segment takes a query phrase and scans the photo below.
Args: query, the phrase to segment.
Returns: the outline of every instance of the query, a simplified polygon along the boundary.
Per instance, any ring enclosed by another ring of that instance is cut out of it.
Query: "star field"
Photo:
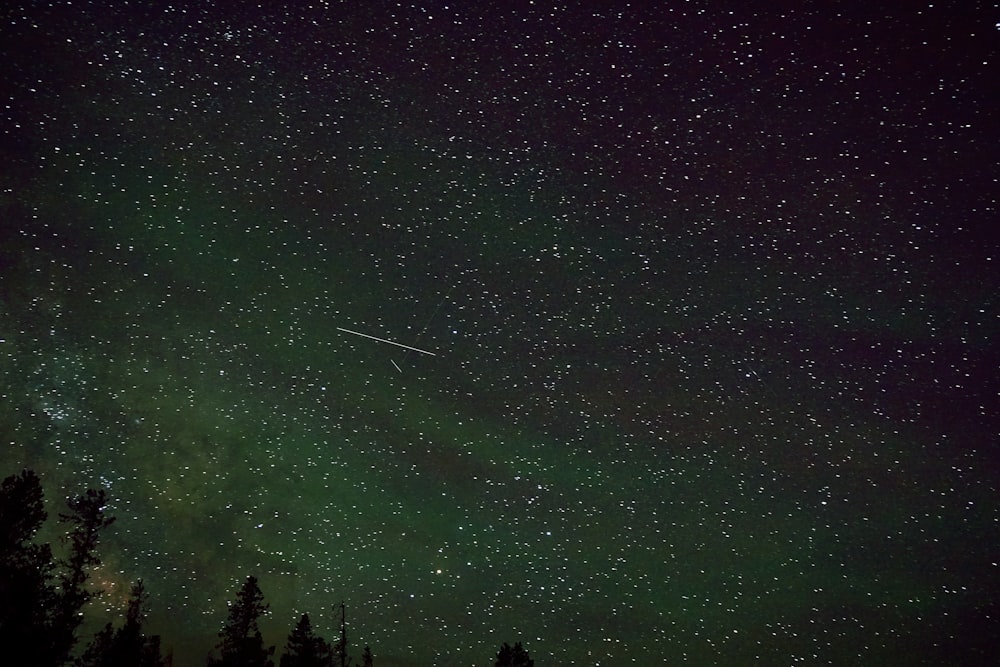
[[[118,615],[130,582],[142,577],[151,596],[150,631],[162,634],[178,665],[203,664],[239,582],[254,573],[271,608],[264,639],[280,648],[301,612],[330,637],[334,605],[346,601],[353,654],[369,643],[380,665],[486,665],[502,642],[522,641],[538,665],[990,664],[998,634],[998,362],[997,7],[988,3],[918,3],[887,11],[876,6],[764,8],[671,2],[657,9],[615,3],[614,8],[321,2],[231,9],[154,2],[140,7],[21,2],[0,10],[0,152],[0,440],[5,476],[28,466],[40,472],[50,504],[88,485],[106,488],[117,520],[102,543],[102,610]],[[432,352],[432,357],[341,331],[347,329]]]

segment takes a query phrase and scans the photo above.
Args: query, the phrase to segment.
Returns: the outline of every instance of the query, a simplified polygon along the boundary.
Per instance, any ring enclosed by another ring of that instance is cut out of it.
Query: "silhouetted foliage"
[[[350,658],[347,653],[347,649],[348,643],[346,629],[346,611],[345,604],[341,601],[340,608],[341,612],[339,628],[340,630],[340,638],[333,647],[334,664],[343,667],[347,667],[350,663]]]
[[[500,647],[494,667],[533,667],[534,663],[530,658],[528,653],[518,641],[512,649],[506,642]]]
[[[280,667],[329,667],[332,659],[332,650],[330,645],[321,637],[314,634],[311,625],[308,614],[303,614],[301,618],[289,636],[285,654],[281,657]]]
[[[272,656],[274,652],[274,646],[265,649],[257,621],[269,608],[264,599],[256,578],[250,575],[237,595],[236,601],[230,606],[228,619],[219,634],[221,640],[217,647],[221,654],[219,658],[209,657],[208,663],[209,667],[273,667]]]
[[[109,657],[114,651],[113,647],[115,635],[115,631],[112,624],[109,621],[100,631],[96,633],[81,657],[76,661],[77,667],[102,667],[117,664],[111,662]]]
[[[96,593],[86,588],[90,570],[101,562],[96,551],[101,531],[115,520],[105,515],[105,496],[103,491],[93,489],[68,501],[68,512],[59,518],[70,525],[68,557],[62,561],[58,587],[53,585],[55,566],[49,545],[36,545],[33,541],[46,516],[41,486],[37,475],[29,470],[5,479],[0,487],[0,642],[4,649],[4,664],[40,667],[53,667],[68,663],[77,640],[76,632],[82,620],[81,610]]]
[[[68,662],[73,648],[77,641],[76,632],[83,619],[80,611],[98,592],[88,590],[85,585],[89,577],[89,570],[101,563],[96,551],[101,531],[113,522],[115,518],[105,516],[106,497],[104,490],[88,489],[85,494],[70,499],[67,503],[69,512],[60,514],[60,519],[71,526],[69,534],[70,554],[63,564],[65,569],[60,578],[60,590],[55,609],[55,614],[50,637],[53,641],[58,663]]]
[[[132,586],[124,625],[115,632],[110,622],[98,633],[76,664],[80,667],[115,667],[127,665],[131,667],[161,667],[164,663],[160,653],[160,636],[146,637],[141,630],[145,615],[145,608],[148,597],[141,579]]]
[[[5,661],[24,666],[55,664],[56,658],[49,635],[53,611],[57,600],[55,589],[52,584],[53,570],[52,552],[48,545],[35,545],[33,540],[46,518],[40,481],[34,472],[26,470],[19,474],[7,477],[0,486],[0,644],[3,648]]]
[[[86,605],[102,593],[88,584],[92,569],[100,565],[97,549],[102,531],[115,521],[105,513],[107,499],[104,490],[90,490],[67,501],[68,510],[58,516],[66,526],[66,557],[56,561],[50,546],[34,542],[47,517],[40,480],[34,472],[27,470],[4,479],[0,487],[0,648],[0,664],[17,667],[162,667],[167,663],[162,656],[159,636],[147,636],[143,632],[148,596],[141,579],[132,586],[124,623],[117,630],[111,622],[96,633],[84,651],[74,661],[73,654]],[[208,667],[273,667],[274,646],[265,648],[258,621],[269,610],[255,576],[248,577],[229,607],[228,618],[219,633],[218,656],[208,656]],[[281,667],[348,667],[345,605],[340,603],[339,641],[333,646],[314,633],[308,616],[304,614],[289,636]],[[362,667],[374,666],[370,647],[363,648]],[[510,664],[530,666],[531,662]]]

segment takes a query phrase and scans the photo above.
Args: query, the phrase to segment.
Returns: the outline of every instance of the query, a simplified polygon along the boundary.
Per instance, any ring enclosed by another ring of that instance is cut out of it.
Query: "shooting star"
[[[435,353],[389,340],[354,331],[336,326],[336,330],[371,339],[376,341],[393,345],[420,353],[432,356],[437,356]]]
[[[402,371],[400,367],[398,366],[394,360],[390,360],[392,364],[396,369],[398,371],[401,373],[402,373]]]

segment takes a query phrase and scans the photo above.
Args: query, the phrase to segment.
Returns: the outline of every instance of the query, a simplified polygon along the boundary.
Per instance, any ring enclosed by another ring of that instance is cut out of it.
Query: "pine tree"
[[[366,645],[362,657],[362,667],[373,667],[373,658],[372,653],[370,647]]]
[[[88,489],[84,494],[70,499],[67,503],[70,512],[58,515],[62,521],[71,525],[69,534],[70,554],[63,564],[65,571],[60,578],[60,588],[51,635],[59,662],[67,662],[77,641],[76,632],[83,619],[80,613],[84,606],[100,592],[86,589],[90,569],[101,563],[96,551],[101,531],[113,523],[114,518],[105,516],[106,497],[104,490]]]
[[[533,667],[534,663],[530,658],[528,653],[518,641],[512,649],[506,642],[500,647],[494,667]]]
[[[141,630],[145,615],[145,608],[148,597],[141,579],[132,587],[124,625],[114,632],[110,623],[96,635],[81,658],[77,662],[78,667],[115,667],[126,664],[130,667],[161,667],[164,663],[160,651],[160,636],[146,637]]]
[[[100,631],[96,633],[90,643],[85,650],[76,663],[76,667],[103,667],[111,664],[109,657],[113,652],[115,633],[112,623],[108,622]]]
[[[350,657],[347,653],[348,643],[346,629],[346,609],[345,605],[342,601],[340,605],[340,638],[333,647],[334,664],[340,667],[349,667],[350,663]]]
[[[210,667],[273,667],[272,656],[274,652],[274,646],[265,649],[257,620],[268,611],[269,605],[265,603],[256,578],[249,576],[237,595],[236,601],[230,606],[228,619],[219,634],[221,640],[217,647],[221,654],[219,658],[210,657],[208,663]]]
[[[332,659],[332,650],[329,644],[321,637],[314,634],[311,625],[308,614],[303,614],[301,618],[289,636],[285,654],[281,657],[280,667],[329,667]]]
[[[38,476],[28,469],[19,474],[7,477],[0,485],[0,646],[4,647],[4,662],[28,666],[54,664],[56,659],[49,636],[56,600],[56,590],[52,584],[54,565],[49,545],[35,545],[33,540],[46,518],[43,502],[43,493]]]

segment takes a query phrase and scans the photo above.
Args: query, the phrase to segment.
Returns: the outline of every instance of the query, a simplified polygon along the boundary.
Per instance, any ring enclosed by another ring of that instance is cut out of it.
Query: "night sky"
[[[379,665],[490,665],[500,643],[522,641],[538,665],[989,664],[1000,637],[1000,399],[998,191],[1000,12],[995,2],[815,3],[666,2],[562,7],[537,3],[245,3],[10,3],[0,13],[0,475],[31,467],[41,475],[53,516],[64,498],[89,486],[106,488],[116,520],[102,542],[102,608],[119,615],[130,582],[142,577],[152,597],[148,631],[161,633],[180,667],[203,664],[240,583],[254,573],[271,608],[264,639],[280,648],[302,611],[330,638],[335,604],[346,601],[353,656],[369,643]],[[345,328],[433,354],[350,334]]]

